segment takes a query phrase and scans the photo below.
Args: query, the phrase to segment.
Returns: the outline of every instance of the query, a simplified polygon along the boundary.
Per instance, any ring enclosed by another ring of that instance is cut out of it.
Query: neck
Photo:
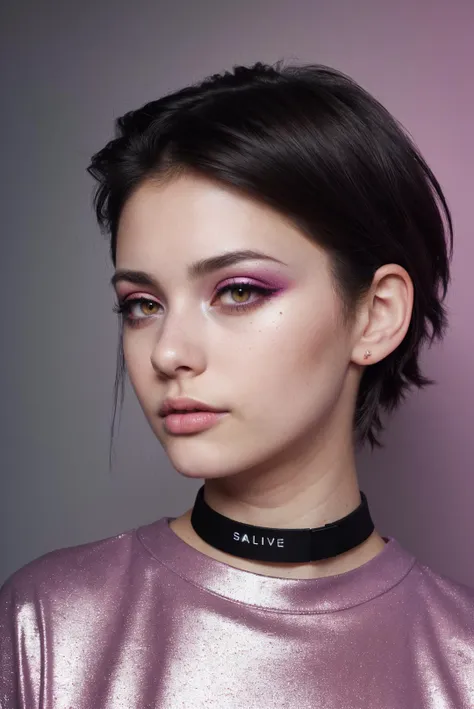
[[[248,524],[278,528],[292,528],[319,527],[342,518],[358,507],[360,503],[360,495],[355,468],[354,467],[337,476],[334,470],[319,479],[313,475],[310,482],[304,483],[301,476],[294,473],[290,483],[288,475],[281,476],[286,482],[279,485],[273,480],[272,486],[266,485],[263,477],[252,477],[244,481],[238,476],[206,480],[204,493],[207,504],[220,513],[232,519]],[[367,562],[382,550],[386,544],[376,530],[361,544],[348,551],[333,558],[305,563],[262,562],[241,558],[212,547],[197,535],[190,522],[192,508],[183,515],[172,521],[170,525],[174,532],[190,545],[206,555],[240,569],[264,575],[289,578],[317,578],[346,572]]]

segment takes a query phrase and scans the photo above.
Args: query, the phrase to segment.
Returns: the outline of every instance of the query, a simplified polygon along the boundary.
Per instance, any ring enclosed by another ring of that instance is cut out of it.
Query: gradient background
[[[0,433],[2,454],[0,514],[2,539],[0,581],[26,562],[50,550],[106,537],[165,516],[176,516],[191,506],[201,481],[189,481],[174,471],[149,427],[128,383],[112,472],[107,468],[117,341],[107,242],[100,234],[91,209],[92,180],[85,172],[90,156],[112,137],[114,117],[170,91],[236,64],[278,60],[326,63],[347,72],[376,96],[409,130],[443,186],[455,220],[455,249],[452,286],[448,301],[451,325],[444,344],[425,352],[425,372],[439,384],[411,396],[390,422],[385,450],[359,455],[360,480],[379,531],[392,536],[439,572],[474,587],[472,556],[474,484],[472,458],[474,403],[473,243],[472,223],[474,144],[472,135],[474,43],[474,3],[469,0],[396,0],[329,0],[325,2],[297,0],[239,0],[108,1],[14,0],[0,10],[1,44],[2,228],[1,245],[2,333],[0,355],[2,382]]]

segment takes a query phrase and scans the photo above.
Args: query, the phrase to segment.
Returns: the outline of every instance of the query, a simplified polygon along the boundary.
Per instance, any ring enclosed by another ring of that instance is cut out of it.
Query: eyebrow
[[[227,252],[209,258],[200,260],[192,264],[188,268],[188,276],[193,279],[209,274],[215,271],[241,262],[247,260],[266,260],[275,262],[284,265],[288,265],[283,262],[262,252],[251,250],[240,250],[238,251]],[[124,269],[118,269],[111,278],[110,283],[114,287],[119,281],[124,280],[139,285],[157,288],[159,285],[153,276],[143,271],[139,271]]]

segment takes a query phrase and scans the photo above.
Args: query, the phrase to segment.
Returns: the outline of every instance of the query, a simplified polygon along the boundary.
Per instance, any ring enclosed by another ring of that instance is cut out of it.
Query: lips
[[[175,413],[206,412],[223,413],[225,410],[214,407],[206,403],[187,397],[178,397],[176,398],[169,398],[165,399],[160,409],[159,414],[161,417],[165,417],[170,414]]]
[[[201,410],[192,412],[187,410],[185,413],[171,413],[164,417],[164,427],[167,433],[174,435],[189,434],[195,434],[203,432],[214,427],[220,420],[228,415],[227,412],[214,412]]]

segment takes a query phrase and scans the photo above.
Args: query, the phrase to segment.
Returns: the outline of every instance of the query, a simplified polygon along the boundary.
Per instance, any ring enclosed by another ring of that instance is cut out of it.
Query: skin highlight
[[[114,284],[120,303],[137,299],[128,312],[136,321],[124,321],[123,348],[129,378],[149,424],[176,470],[186,477],[205,480],[205,501],[222,514],[249,524],[274,527],[317,527],[347,515],[360,504],[353,438],[353,417],[358,387],[364,367],[383,359],[399,345],[408,330],[413,304],[413,286],[407,271],[397,264],[386,264],[375,273],[372,285],[349,323],[343,316],[343,306],[334,283],[328,254],[277,212],[231,189],[195,175],[184,174],[166,181],[144,183],[128,199],[121,216],[117,239],[117,274],[121,269],[145,272],[149,277],[147,286],[120,277]],[[314,578],[346,572],[370,560],[384,549],[384,540],[376,530],[363,544],[332,559],[304,564],[265,563],[238,558],[209,546],[191,529],[190,509],[170,523],[172,530],[201,553],[240,569],[284,578]],[[229,412],[213,428],[198,434],[175,436],[167,432],[158,412],[165,397],[189,396]],[[220,254],[250,249],[277,260],[252,258],[216,270],[190,274],[189,265]],[[365,350],[373,352],[369,360],[364,359]]]

